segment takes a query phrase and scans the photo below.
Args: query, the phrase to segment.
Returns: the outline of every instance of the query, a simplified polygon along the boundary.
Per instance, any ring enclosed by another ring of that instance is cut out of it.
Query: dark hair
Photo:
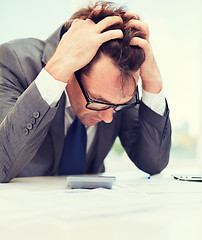
[[[67,31],[71,25],[72,20],[79,18],[80,19],[90,19],[96,23],[97,23],[103,19],[108,16],[120,16],[124,22],[116,24],[111,26],[104,30],[105,31],[113,29],[121,29],[124,35],[123,39],[116,39],[103,43],[90,63],[81,70],[88,73],[92,64],[97,61],[102,54],[109,56],[113,60],[114,64],[118,67],[121,73],[123,84],[125,78],[132,77],[132,71],[137,71],[145,60],[145,55],[143,50],[138,46],[131,46],[130,42],[133,37],[138,37],[143,38],[146,36],[141,31],[134,28],[130,28],[126,29],[126,25],[130,19],[135,19],[140,20],[139,16],[135,15],[136,16],[129,16],[125,14],[126,10],[122,7],[117,8],[114,3],[110,2],[98,1],[94,5],[90,5],[86,8],[83,8],[74,13],[70,19],[65,25],[65,31]]]

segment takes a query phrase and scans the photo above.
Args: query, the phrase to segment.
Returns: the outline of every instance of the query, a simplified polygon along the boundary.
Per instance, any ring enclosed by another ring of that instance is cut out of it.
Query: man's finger
[[[139,20],[140,20],[140,18],[138,14],[136,14],[129,12],[127,12],[123,15],[129,18],[134,17],[134,19]]]
[[[127,24],[126,28],[130,28],[133,27],[139,30],[145,34],[146,36],[146,40],[149,40],[149,28],[147,24],[143,22],[138,20],[133,19],[131,20],[127,23]]]
[[[80,19],[77,18],[70,21],[71,23],[72,21],[72,25],[75,25],[76,22],[79,22],[84,20]]]
[[[122,23],[123,21],[121,17],[117,16],[110,16],[108,17],[107,17],[102,20],[96,24],[97,32],[101,32],[107,28],[113,25],[118,23]]]
[[[142,38],[136,37],[135,37],[131,40],[130,45],[134,46],[138,46],[142,48],[144,51],[148,49],[149,45],[148,41]]]
[[[147,24],[146,23],[139,20],[131,19],[127,24],[126,28],[127,26],[127,28],[134,27],[139,30],[144,31],[149,31],[149,28]]]
[[[123,32],[121,30],[117,29],[115,30],[111,30],[104,32],[100,35],[101,39],[101,43],[107,42],[108,41],[114,39],[121,38],[119,39],[123,38]]]

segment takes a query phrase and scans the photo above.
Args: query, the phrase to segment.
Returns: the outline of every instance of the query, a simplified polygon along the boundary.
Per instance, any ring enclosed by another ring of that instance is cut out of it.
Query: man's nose
[[[112,122],[113,118],[114,109],[113,108],[109,108],[109,109],[101,111],[98,111],[98,115],[102,120],[103,121],[106,123],[108,123]]]

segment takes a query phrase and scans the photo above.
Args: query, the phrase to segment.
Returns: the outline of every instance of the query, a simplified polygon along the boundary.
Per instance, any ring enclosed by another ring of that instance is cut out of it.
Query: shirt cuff
[[[163,91],[162,89],[158,94],[150,93],[142,89],[142,100],[145,105],[146,105],[155,112],[162,116],[164,115],[166,107],[165,98]]]
[[[56,80],[43,68],[35,80],[35,83],[42,97],[49,105],[49,106],[54,105],[56,105],[60,98],[67,84]]]

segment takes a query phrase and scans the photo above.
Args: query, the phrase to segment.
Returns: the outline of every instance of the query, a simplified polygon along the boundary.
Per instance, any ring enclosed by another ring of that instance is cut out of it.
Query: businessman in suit
[[[0,182],[8,182],[15,177],[32,176],[65,175],[60,172],[61,165],[65,149],[65,138],[76,116],[85,127],[87,140],[85,152],[85,159],[83,171],[77,173],[99,173],[104,171],[104,159],[111,148],[117,136],[119,136],[123,146],[130,158],[139,169],[151,174],[156,174],[163,170],[168,163],[171,141],[171,128],[168,107],[162,89],[162,80],[150,45],[148,26],[140,20],[138,16],[104,2],[76,12],[68,22],[61,27],[45,41],[34,39],[21,39],[0,45],[0,178]],[[142,80],[142,101],[138,102],[137,85],[140,75]],[[72,157],[68,162],[78,164]],[[78,153],[81,147],[77,145]],[[75,174],[70,171],[66,174]]]

